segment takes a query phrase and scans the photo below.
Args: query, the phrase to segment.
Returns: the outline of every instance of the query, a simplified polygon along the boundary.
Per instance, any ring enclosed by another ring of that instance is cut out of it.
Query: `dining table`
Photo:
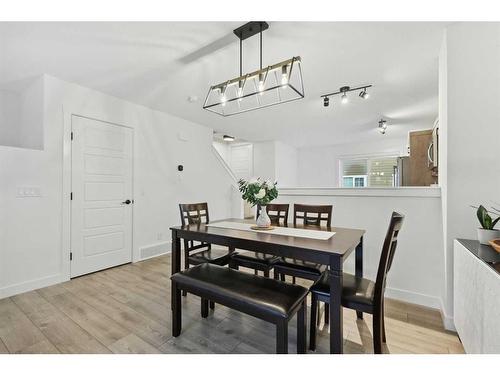
[[[279,226],[274,230],[265,231],[251,229],[254,220],[234,219],[224,219],[205,224],[187,224],[183,226],[170,227],[172,236],[171,269],[171,275],[181,271],[181,239],[203,242],[226,247],[232,252],[238,249],[305,261],[325,265],[329,273],[330,291],[330,307],[329,311],[330,337],[330,353],[337,354],[343,354],[343,311],[341,301],[343,282],[343,267],[345,261],[353,251],[355,255],[355,274],[358,278],[363,276],[363,237],[366,231],[362,229],[335,227],[318,227],[299,224],[289,224],[285,226]],[[181,292],[172,286],[172,299],[176,298]],[[357,312],[358,318],[362,319],[362,312]]]

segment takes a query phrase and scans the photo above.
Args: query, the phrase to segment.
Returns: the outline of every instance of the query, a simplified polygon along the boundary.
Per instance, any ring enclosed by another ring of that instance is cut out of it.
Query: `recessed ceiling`
[[[405,137],[409,130],[431,128],[438,111],[438,56],[445,24],[428,22],[410,23],[378,22],[271,22],[269,30],[264,32],[263,64],[267,65],[301,55],[306,98],[302,100],[225,118],[203,110],[202,105],[209,86],[237,76],[239,72],[239,43],[232,32],[241,22],[29,23],[5,23],[0,23],[0,82],[7,82],[45,73],[208,126],[218,131],[251,141],[280,140],[297,147],[377,140],[381,137]],[[354,92],[348,105],[340,105],[338,98],[332,98],[328,108],[324,108],[319,96],[336,90],[343,85],[355,86],[372,83],[369,100],[361,100]],[[243,72],[255,70],[259,66],[258,37],[244,41],[243,58]],[[389,127],[386,135],[382,136],[376,129],[379,118],[387,119]],[[187,97],[199,97],[197,102]]]

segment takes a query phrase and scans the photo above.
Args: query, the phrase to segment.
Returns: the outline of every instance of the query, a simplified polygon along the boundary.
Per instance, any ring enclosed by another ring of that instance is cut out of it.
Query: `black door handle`
[[[121,203],[123,204],[127,204],[128,205],[132,203],[132,201],[128,199],[125,201]]]

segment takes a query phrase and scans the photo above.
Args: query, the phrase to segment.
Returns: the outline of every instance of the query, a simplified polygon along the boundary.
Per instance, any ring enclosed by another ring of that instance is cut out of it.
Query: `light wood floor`
[[[180,337],[172,338],[170,328],[170,288],[169,284],[170,256],[164,256],[134,264],[129,264],[78,278],[64,283],[0,300],[0,353],[275,353],[274,326],[218,305],[206,320],[199,316],[199,299],[191,295],[183,299],[183,329]],[[387,353],[464,353],[457,335],[444,331],[438,311],[433,310],[392,300],[386,300]],[[354,311],[344,310],[344,352],[349,353],[372,353],[371,317],[366,315],[364,320],[357,320]],[[317,353],[328,353],[328,325],[319,331]],[[289,352],[296,352],[295,318],[290,324],[289,337]]]

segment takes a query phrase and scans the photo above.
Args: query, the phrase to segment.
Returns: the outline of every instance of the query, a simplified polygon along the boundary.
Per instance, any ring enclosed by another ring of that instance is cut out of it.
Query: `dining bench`
[[[306,298],[309,290],[301,286],[285,283],[281,281],[247,273],[213,264],[205,263],[171,275],[171,280],[175,289],[175,295],[173,299],[173,310],[172,333],[174,337],[180,336],[182,323],[181,291],[185,291],[201,297],[201,314],[204,318],[208,316],[208,301],[212,301],[230,308],[261,319],[276,325],[276,351],[279,355],[288,353],[288,323],[297,312],[297,353],[306,353]]]

